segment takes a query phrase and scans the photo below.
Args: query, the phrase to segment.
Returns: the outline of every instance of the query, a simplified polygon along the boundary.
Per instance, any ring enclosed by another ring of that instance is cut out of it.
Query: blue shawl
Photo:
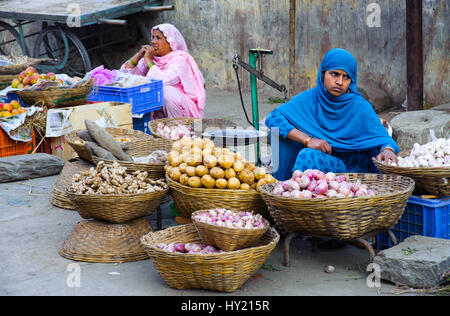
[[[400,151],[397,144],[389,135],[369,102],[365,100],[357,90],[357,63],[353,56],[344,49],[335,48],[331,50],[324,56],[318,72],[316,87],[299,94],[286,103],[278,107],[279,111],[299,130],[314,138],[326,140],[335,151],[360,151],[372,149],[386,145],[391,146],[396,152]],[[351,81],[348,92],[336,97],[328,93],[322,81],[322,71],[334,69],[344,70],[350,77]]]

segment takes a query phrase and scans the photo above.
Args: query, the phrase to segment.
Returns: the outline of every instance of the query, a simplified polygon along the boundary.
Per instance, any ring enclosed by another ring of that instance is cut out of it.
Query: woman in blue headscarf
[[[265,123],[271,130],[274,174],[278,180],[285,180],[291,177],[293,170],[319,169],[325,172],[343,172],[374,173],[378,172],[372,161],[372,156],[381,161],[392,161],[397,162],[398,145],[390,136],[370,104],[361,95],[357,90],[357,63],[353,56],[344,49],[335,48],[331,50],[324,56],[318,72],[316,87],[299,94],[270,113]]]

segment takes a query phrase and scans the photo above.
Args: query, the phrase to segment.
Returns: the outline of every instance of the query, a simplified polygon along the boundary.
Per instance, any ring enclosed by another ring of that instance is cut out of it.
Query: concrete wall
[[[406,39],[405,0],[297,0],[296,25],[296,57],[295,70],[296,74],[295,93],[315,85],[317,69],[324,54],[333,47],[340,47],[349,50],[358,61],[359,73],[359,87],[368,95],[384,95],[385,101],[395,105],[401,105],[406,95]],[[207,88],[236,89],[237,85],[231,62],[232,55],[238,53],[248,62],[248,50],[257,47],[272,49],[274,54],[265,58],[265,73],[271,78],[288,86],[289,78],[289,0],[167,0],[164,4],[175,4],[176,10],[159,14],[158,21],[172,23],[178,27],[185,37],[192,54],[198,62],[206,78]],[[444,0],[425,0],[423,4],[423,31],[425,67],[424,72],[424,88],[428,105],[438,105],[449,101],[449,73],[448,2]],[[367,10],[370,3],[378,3],[380,11],[380,27],[371,27],[367,26],[367,18],[375,11]],[[249,89],[248,74],[242,73],[245,79],[244,88]],[[268,92],[276,91],[261,84],[261,89]]]

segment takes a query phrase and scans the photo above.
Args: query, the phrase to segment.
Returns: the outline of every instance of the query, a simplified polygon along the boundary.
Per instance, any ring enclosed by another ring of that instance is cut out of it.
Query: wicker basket
[[[107,221],[113,223],[124,223],[130,220],[151,215],[156,211],[160,204],[161,200],[167,193],[169,190],[168,188],[162,191],[134,194],[125,194],[121,195],[113,194],[98,195],[92,194],[77,194],[69,192],[68,190],[67,195],[82,218],[88,219],[93,218]]]
[[[170,187],[176,210],[179,216],[186,218],[190,218],[193,212],[204,209],[223,208],[238,211],[253,211],[262,215],[265,219],[270,220],[270,215],[264,202],[259,193],[254,190],[242,190],[220,189],[194,188],[183,185],[173,180],[166,175],[166,180]]]
[[[376,192],[377,196],[347,198],[295,199],[272,194],[275,184],[267,184],[260,187],[260,193],[269,208],[270,213],[278,226],[283,230],[290,233],[296,233],[321,237],[327,237],[342,240],[350,240],[361,237],[371,232],[388,229],[396,224],[404,212],[408,199],[414,188],[414,181],[410,178],[396,175],[358,174],[345,174],[348,181],[354,182],[358,179]]]
[[[141,146],[143,142],[153,139],[153,137],[143,132],[130,129],[116,128],[105,128],[106,131],[116,138],[129,138],[131,142],[127,142],[128,146],[132,148],[136,148],[135,150]],[[68,134],[65,137],[66,142],[76,151],[79,157],[90,162],[95,162],[90,152],[86,148],[85,144],[83,140],[77,136],[77,131],[73,131]]]
[[[160,231],[150,233],[142,237],[141,241],[153,264],[161,276],[169,286],[178,289],[200,288],[222,292],[232,292],[240,288],[250,277],[256,273],[276,246],[280,238],[279,234],[273,228],[269,228],[255,247],[235,251],[212,254],[195,254],[173,253],[157,248],[158,243],[184,242],[201,243],[198,232],[194,224],[173,226]]]
[[[149,122],[149,129],[152,135],[156,137],[162,138],[162,136],[157,133],[157,126],[160,122],[167,126],[178,126],[179,122],[188,127],[194,132],[195,136],[200,137],[203,132],[208,129],[215,129],[236,128],[236,124],[230,120],[221,119],[213,118],[203,118],[203,119],[188,117],[183,118],[168,118],[153,120]]]
[[[3,75],[17,75],[28,67],[35,67],[41,63],[45,61],[51,61],[54,59],[46,58],[33,58],[26,56],[8,56],[8,58],[13,64],[6,66],[4,66],[0,67],[0,74]]]
[[[70,88],[63,88],[56,86],[49,87],[42,90],[18,90],[14,91],[22,100],[26,104],[31,106],[34,105],[46,106],[48,108],[55,108],[81,105],[85,104],[94,83],[93,78],[85,82]]]
[[[52,189],[52,196],[51,201],[52,205],[62,208],[71,210],[75,209],[71,201],[66,194],[67,189],[71,183],[73,176],[78,173],[89,170],[92,165],[87,162],[83,160],[79,160],[71,162],[70,161],[66,162]]]
[[[443,197],[450,195],[450,167],[441,167],[417,168],[392,166],[378,161],[373,157],[373,162],[380,171],[385,174],[395,174],[410,177],[415,181],[417,188],[426,191],[427,193]]]
[[[152,227],[146,218],[142,218],[122,224],[115,224],[94,220],[85,220],[78,223],[64,242],[59,252],[65,258],[77,261],[101,263],[115,263],[130,262],[148,259],[148,255],[144,248],[140,242],[142,236],[152,231]]]
[[[205,244],[214,246],[225,251],[232,251],[254,246],[268,229],[270,225],[268,221],[264,219],[266,224],[264,228],[251,229],[247,229],[223,227],[201,222],[195,219],[195,216],[202,212],[206,212],[208,210],[201,210],[193,213],[191,218],[199,233],[201,239]]]
[[[154,151],[159,150],[163,150],[168,153],[171,149],[171,145],[166,142],[160,138],[151,138],[141,142],[134,142],[128,145],[129,149],[128,149],[127,153],[133,157],[142,157],[147,156]],[[127,168],[129,172],[140,170],[141,171],[145,171],[148,173],[148,177],[155,180],[165,178],[165,173],[164,169],[165,163],[139,163],[135,162],[119,161],[118,163],[122,166]],[[102,159],[96,156],[92,156],[93,161],[96,165],[101,159],[107,163],[112,163],[113,161]]]

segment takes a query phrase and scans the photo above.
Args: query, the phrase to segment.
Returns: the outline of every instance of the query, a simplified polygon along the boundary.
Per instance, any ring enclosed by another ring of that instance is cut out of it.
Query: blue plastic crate
[[[400,242],[412,235],[419,235],[438,238],[450,239],[450,196],[436,199],[421,199],[420,197],[412,195],[409,199],[405,211],[397,224],[391,230],[396,237],[398,242]],[[385,232],[378,234],[376,240],[377,248],[382,249],[392,246],[392,243],[388,236]]]
[[[151,134],[148,124],[150,122],[151,118],[151,114],[149,111],[149,113],[138,115],[133,115],[133,129],[136,130],[152,135]]]
[[[138,86],[126,88],[105,86],[97,86],[93,88],[87,100],[90,101],[96,101],[107,102],[111,101],[118,102],[130,103],[132,112],[134,114],[141,114],[159,110],[161,109],[164,103],[163,90],[163,84],[161,80],[152,80],[152,82]]]

